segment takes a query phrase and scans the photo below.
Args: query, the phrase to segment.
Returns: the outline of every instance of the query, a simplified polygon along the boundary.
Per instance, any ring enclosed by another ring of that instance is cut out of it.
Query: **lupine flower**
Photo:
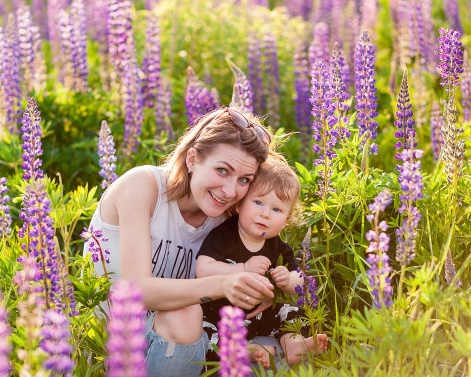
[[[311,259],[311,254],[309,250],[312,231],[311,228],[309,228],[302,242],[300,252],[302,256],[301,263],[301,267],[298,266],[297,271],[299,275],[303,280],[303,285],[298,285],[295,287],[295,291],[299,296],[297,302],[297,306],[302,306],[309,307],[315,309],[318,303],[317,297],[316,286],[316,282],[314,276],[308,276],[306,271],[309,271],[310,267],[306,262]]]
[[[355,95],[357,115],[357,120],[360,130],[360,137],[363,136],[362,143],[364,144],[376,140],[378,123],[375,119],[378,115],[376,110],[377,106],[377,100],[375,82],[375,47],[371,42],[367,31],[364,31],[359,41],[356,46],[355,55]],[[370,144],[370,153],[377,154],[377,144]]]
[[[373,305],[377,308],[385,307],[387,308],[392,305],[391,297],[392,289],[390,275],[391,269],[389,266],[389,258],[388,254],[390,237],[385,233],[388,228],[386,221],[379,221],[379,216],[392,201],[392,195],[388,190],[384,190],[378,194],[373,203],[369,205],[370,214],[367,217],[373,228],[366,233],[365,237],[369,241],[369,245],[366,251],[368,253],[367,262],[371,265],[367,273],[374,300]]]
[[[99,174],[103,179],[101,186],[102,189],[106,189],[110,184],[116,180],[118,176],[115,172],[116,168],[116,164],[115,163],[117,159],[115,155],[116,151],[114,147],[115,145],[111,131],[106,121],[102,121],[101,128],[99,134],[98,150],[99,160],[99,164],[101,168]]]
[[[300,17],[306,21],[308,21],[312,10],[313,2],[309,0],[285,0],[284,2],[285,6],[289,13],[291,17]]]
[[[160,131],[165,131],[167,135],[168,139],[175,139],[175,133],[174,133],[170,118],[171,116],[171,88],[169,80],[165,77],[161,77],[160,82],[158,93],[158,99],[156,103],[155,109],[156,129],[156,140],[160,135]],[[212,97],[215,98],[215,94],[212,93]]]
[[[432,11],[432,0],[423,0],[419,3],[421,4],[423,20],[424,28],[425,49],[424,53],[427,55],[426,61],[429,65],[436,60],[436,48],[434,48],[435,44],[435,28],[433,20]]]
[[[59,24],[59,16],[61,11],[67,7],[66,0],[48,0],[47,5],[48,34],[49,41],[51,46],[51,54],[53,58],[59,56],[59,41],[60,37]],[[57,62],[55,59],[55,63]]]
[[[187,110],[188,122],[191,127],[194,121],[210,110],[215,106],[213,97],[208,89],[203,87],[198,77],[192,68],[188,66],[188,81],[185,99],[186,108]]]
[[[422,198],[423,178],[420,171],[421,164],[419,160],[415,160],[421,158],[424,153],[420,150],[409,149],[402,152],[400,158],[403,162],[402,166],[397,166],[400,173],[398,179],[402,193],[399,198],[401,202],[398,212],[404,215],[401,227],[396,230],[397,239],[396,260],[403,266],[407,265],[415,256],[416,241],[418,225],[421,218],[421,215],[414,203]]]
[[[33,39],[33,49],[34,53],[33,68],[33,75],[32,84],[34,91],[38,92],[44,89],[46,85],[46,66],[44,54],[42,50],[42,41],[40,32],[38,27],[32,27]]]
[[[258,37],[255,33],[252,33],[250,37],[248,51],[248,75],[251,86],[253,93],[253,104],[255,113],[260,115],[265,113],[266,106],[264,93],[263,86],[262,76],[261,57],[262,55],[260,41]]]
[[[349,93],[349,89],[352,84],[352,80],[349,66],[345,60],[343,50],[339,42],[335,42],[330,57],[330,64],[333,66],[338,66],[339,71],[344,85]]]
[[[142,95],[140,87],[140,80],[138,71],[137,62],[129,64],[124,77],[124,86],[123,88],[125,92],[124,96],[126,108],[124,131],[123,154],[130,159],[137,150],[139,143],[139,138],[142,132],[142,127],[144,115]]]
[[[454,96],[455,88],[459,85],[459,76],[463,71],[463,55],[462,44],[459,40],[461,33],[458,32],[451,29],[440,28],[438,31],[440,36],[437,40],[439,44],[438,51],[439,51],[438,58],[440,62],[438,66],[442,80],[440,85],[445,86],[446,91],[450,96],[450,90]]]
[[[461,90],[462,94],[461,98],[463,110],[464,120],[466,122],[471,122],[471,67],[470,58],[466,50],[464,56],[463,77],[462,75]]]
[[[314,12],[314,23],[323,22],[324,22],[328,25],[332,24],[331,23],[332,13],[332,1],[330,0],[321,0],[317,2],[317,6]]]
[[[449,286],[451,284],[456,275],[456,271],[455,267],[450,250],[448,250],[447,255],[445,261],[445,278]],[[462,287],[462,281],[459,279],[458,278],[455,284],[459,287]]]
[[[73,29],[71,19],[69,15],[65,10],[60,10],[58,21],[59,23],[59,29],[60,63],[61,67],[59,70],[59,80],[62,82],[64,86],[70,90],[74,90],[75,78],[74,72],[75,68],[74,55],[73,57],[74,50]]]
[[[319,22],[315,24],[313,32],[313,39],[311,44],[309,47],[309,62],[311,67],[316,60],[325,60],[327,63],[329,60],[329,54],[330,50],[329,45],[329,29],[328,25],[324,22]]]
[[[229,60],[228,59],[228,63],[233,73],[235,78],[235,82],[233,88],[232,101],[229,106],[234,107],[240,108],[244,112],[253,113],[253,94],[250,83],[247,78],[245,74],[242,70]]]
[[[265,96],[268,115],[272,127],[276,129],[279,125],[280,118],[279,113],[279,77],[278,56],[276,39],[272,33],[268,33],[263,36],[262,45],[264,60],[263,61],[264,69],[266,76]]]
[[[410,47],[411,57],[415,57],[418,62],[421,66],[425,66],[428,64],[428,60],[430,56],[430,52],[427,50],[431,47],[427,43],[425,37],[425,31],[423,18],[422,3],[418,1],[414,1],[412,4],[408,4],[408,10],[407,14],[409,21],[409,30],[411,33],[410,43]]]
[[[458,0],[444,0],[443,3],[443,8],[446,18],[452,29],[456,30],[460,33],[463,34],[463,28],[461,24]]]
[[[105,263],[109,263],[109,259],[108,255],[110,254],[109,250],[102,248],[101,243],[103,242],[107,242],[108,240],[103,234],[101,230],[94,230],[92,224],[88,230],[85,226],[80,236],[81,236],[85,243],[88,243],[87,247],[92,259],[95,263],[101,260],[105,276],[108,276],[106,268]]]
[[[159,91],[161,84],[160,80],[161,74],[161,50],[160,31],[156,17],[151,14],[148,18],[146,41],[144,55],[142,62],[142,70],[144,77],[142,83],[144,105],[149,108],[154,108],[157,104],[158,91]]]
[[[251,371],[248,358],[248,344],[246,338],[247,334],[247,330],[243,323],[244,322],[245,314],[241,308],[230,306],[225,306],[219,310],[220,320],[218,324],[219,342],[219,350],[220,366],[219,375],[222,377],[231,377],[235,376],[242,377],[250,376]]]
[[[10,209],[9,202],[10,198],[7,194],[8,190],[7,182],[9,181],[4,177],[0,177],[0,239],[4,237],[8,237],[11,233],[11,228],[12,218],[10,214]]]
[[[373,32],[374,33],[376,29],[377,13],[378,13],[377,4],[376,0],[363,0],[361,3],[361,13],[362,17],[361,22],[361,30],[368,30],[374,38]]]
[[[10,371],[11,367],[10,362],[10,357],[11,347],[9,339],[10,333],[11,332],[9,327],[7,315],[8,315],[7,310],[4,306],[0,304],[0,377],[6,377],[10,376]],[[0,293],[0,300],[2,299],[2,295]]]
[[[38,346],[48,354],[43,362],[43,366],[46,370],[51,371],[51,375],[72,376],[72,372],[74,367],[74,363],[71,357],[72,347],[70,343],[71,334],[69,321],[67,317],[64,313],[49,309],[45,311],[43,319],[43,325],[41,331],[41,340]]]
[[[23,152],[22,156],[23,162],[21,166],[24,172],[23,179],[27,181],[32,180],[36,180],[42,178],[44,174],[40,167],[42,164],[40,157],[42,153],[41,143],[42,129],[40,124],[41,120],[40,115],[35,100],[31,97],[28,101],[26,108],[23,115],[22,123],[23,125],[21,129],[23,142],[22,146]]]
[[[310,93],[310,88],[308,62],[302,45],[298,47],[294,57],[295,67],[294,71],[296,96],[295,101],[295,116],[298,128],[301,133],[301,139],[303,143],[303,149],[309,148],[309,135],[311,135],[311,123],[312,125],[311,109],[309,101]]]
[[[87,41],[87,37],[86,18],[84,5],[82,0],[73,0],[71,6],[72,41],[73,49],[72,53],[73,59],[74,79],[74,91],[83,92],[87,89],[88,85]]]
[[[332,86],[330,68],[324,60],[316,61],[311,72],[311,96],[310,100],[312,107],[312,113],[314,120],[312,128],[313,132],[312,136],[316,143],[313,146],[314,152],[320,155],[318,159],[314,160],[314,167],[320,167],[319,172],[320,177],[316,194],[323,198],[325,198],[329,192],[335,191],[330,185],[330,177],[333,173],[331,168],[333,164],[331,160],[337,156],[334,148],[337,142],[339,136],[336,128],[337,118],[334,113],[335,111],[335,106],[333,101],[334,93]]]
[[[114,284],[110,297],[112,303],[110,316],[110,320],[108,324],[108,339],[106,345],[108,352],[108,363],[109,367],[107,377],[124,377],[128,376],[139,377],[143,377],[147,376],[145,365],[145,352],[147,347],[144,334],[145,330],[145,310],[142,301],[142,294],[136,285],[130,282],[124,280],[120,280]]]
[[[432,150],[434,157],[434,161],[436,162],[438,161],[443,143],[443,137],[441,131],[441,126],[444,122],[444,119],[441,113],[440,106],[438,101],[433,101],[430,119],[430,124],[431,140]]]
[[[346,66],[343,59],[340,48],[336,41],[331,55],[332,81],[332,87],[334,94],[333,100],[335,106],[337,121],[337,132],[340,138],[348,138],[352,135],[348,128],[349,120],[346,114],[350,107],[348,103],[349,96],[346,92],[346,87],[342,75],[342,71]]]
[[[32,27],[33,29],[32,17],[29,6],[24,3],[22,3],[17,11],[17,34],[19,50],[18,55],[20,63],[20,73],[22,77],[23,92],[26,96],[31,91],[32,85],[32,78],[33,74],[32,69],[32,64],[34,60],[33,39]]]
[[[397,108],[396,115],[397,119],[394,123],[398,130],[395,133],[395,137],[399,140],[394,146],[398,151],[395,157],[396,159],[400,159],[402,150],[413,148],[415,148],[417,144],[415,141],[415,122],[412,117],[413,116],[412,105],[410,102],[408,87],[408,77],[407,70],[405,70],[403,75],[399,95],[397,102]]]

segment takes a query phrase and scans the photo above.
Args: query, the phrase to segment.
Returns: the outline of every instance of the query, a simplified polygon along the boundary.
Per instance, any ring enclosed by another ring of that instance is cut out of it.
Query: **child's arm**
[[[216,260],[208,256],[201,255],[197,257],[196,270],[196,277],[199,278],[213,275],[230,274],[240,272],[253,272],[262,275],[264,275],[271,263],[269,259],[263,256],[252,256],[247,262],[243,263],[232,264]]]
[[[303,279],[299,275],[298,271],[289,271],[286,267],[282,266],[278,266],[270,272],[277,287],[281,289],[284,292],[290,294],[295,294],[295,287],[298,285],[303,286]]]

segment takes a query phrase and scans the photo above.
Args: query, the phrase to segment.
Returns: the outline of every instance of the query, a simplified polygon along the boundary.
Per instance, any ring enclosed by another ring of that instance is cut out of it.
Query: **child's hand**
[[[288,269],[284,266],[278,266],[271,271],[271,275],[277,287],[283,290],[284,289],[288,287],[290,282],[290,273]]]
[[[260,275],[265,275],[265,274],[269,267],[271,263],[269,259],[267,257],[263,256],[252,256],[244,265],[244,270],[247,272],[251,272],[256,273]]]

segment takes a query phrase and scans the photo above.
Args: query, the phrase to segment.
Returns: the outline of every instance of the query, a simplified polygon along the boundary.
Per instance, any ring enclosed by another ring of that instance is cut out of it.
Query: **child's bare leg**
[[[256,344],[252,343],[248,345],[249,351],[249,358],[251,362],[260,363],[264,369],[269,368],[270,364],[270,355],[275,355],[275,348],[271,346],[263,346]]]
[[[295,335],[293,333],[289,333],[283,335],[280,339],[280,343],[285,355],[285,357],[289,365],[293,365],[299,363],[303,358],[303,356],[312,351],[319,353],[326,351],[328,342],[328,338],[326,334],[317,334],[315,343],[314,337],[304,338],[299,334]]]
[[[164,339],[177,344],[190,344],[194,343],[200,339],[203,329],[202,325],[203,315],[201,305],[197,304],[176,310],[168,311],[156,311],[154,321],[154,330]]]

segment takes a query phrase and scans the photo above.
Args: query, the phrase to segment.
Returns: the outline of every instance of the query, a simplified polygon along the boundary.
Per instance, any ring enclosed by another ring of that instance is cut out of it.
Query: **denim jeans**
[[[176,344],[168,341],[156,333],[153,327],[154,313],[148,319],[146,325],[146,338],[148,347],[146,358],[148,377],[198,377],[203,367],[197,362],[204,362],[209,343],[207,334],[204,330],[199,340],[192,344]]]

